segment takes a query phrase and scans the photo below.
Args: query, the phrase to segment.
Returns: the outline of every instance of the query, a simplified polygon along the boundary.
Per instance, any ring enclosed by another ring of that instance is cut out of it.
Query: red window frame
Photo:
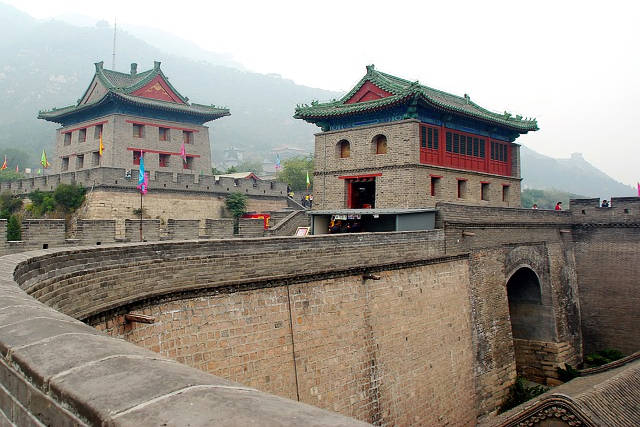
[[[419,133],[418,137],[421,163],[489,173],[506,176],[511,176],[512,143],[511,143],[472,133],[460,131],[442,126],[437,126],[421,123],[419,127]],[[437,129],[438,136],[429,149],[428,138],[428,132],[431,128],[432,136]],[[494,158],[497,152],[497,159],[491,159],[491,146],[494,146]],[[495,145],[500,143],[500,148],[496,150]],[[464,155],[460,150],[464,146]],[[437,140],[437,149],[434,145]]]
[[[133,137],[136,138],[143,138],[143,133],[144,125],[133,123]]]
[[[193,144],[193,131],[191,131],[183,130],[183,142],[186,144]]]
[[[169,128],[161,127],[159,127],[159,141],[169,141]]]
[[[434,175],[430,174],[430,195],[432,196],[436,196],[436,185],[442,177],[443,176],[438,175]]]
[[[133,164],[136,165],[140,165],[140,152],[138,151],[133,151]]]
[[[169,162],[170,156],[167,154],[159,154],[159,167],[169,167]]]

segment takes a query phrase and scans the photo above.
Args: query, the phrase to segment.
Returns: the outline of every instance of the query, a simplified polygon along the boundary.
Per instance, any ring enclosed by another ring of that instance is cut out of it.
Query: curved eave
[[[334,106],[328,104],[311,107],[296,109],[294,118],[313,122],[329,118],[338,117],[343,117],[381,110],[404,102],[416,95],[423,104],[440,111],[458,115],[502,127],[522,133],[531,131],[535,131],[539,129],[536,122],[514,122],[506,120],[501,117],[496,117],[495,114],[485,110],[473,103],[471,105],[481,110],[477,113],[440,102],[427,95],[422,90],[418,90],[399,95],[392,95],[391,97],[355,104],[348,104],[338,103]],[[384,102],[385,99],[389,99],[389,102]]]
[[[204,122],[214,120],[231,114],[228,109],[211,108],[211,111],[204,111],[195,109],[188,105],[180,104],[165,103],[161,101],[153,101],[149,102],[141,101],[137,101],[130,95],[124,95],[110,91],[98,101],[93,103],[80,106],[76,106],[72,108],[66,107],[62,109],[39,113],[37,118],[61,124],[65,118],[96,108],[112,101],[125,103],[155,110],[170,111],[201,118]]]
[[[443,105],[442,103],[435,101],[431,98],[423,95],[420,98],[425,104],[435,109],[480,121],[512,130],[522,133],[526,133],[530,131],[535,131],[539,130],[536,122],[511,122],[500,117],[493,117],[480,113],[474,113],[463,109],[448,105]]]
[[[358,104],[349,104],[342,109],[338,106],[332,108],[327,106],[308,107],[303,109],[297,109],[293,118],[307,120],[320,120],[331,117],[342,117],[377,111],[404,103],[410,98],[410,94],[403,96],[395,95],[384,99],[390,99],[386,103],[379,100],[363,102]],[[355,107],[362,107],[360,108],[353,108]]]

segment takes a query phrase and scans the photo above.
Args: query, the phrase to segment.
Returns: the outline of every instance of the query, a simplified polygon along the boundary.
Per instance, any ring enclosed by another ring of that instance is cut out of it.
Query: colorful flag
[[[38,176],[39,175],[42,174],[42,170],[39,168],[37,171]]]
[[[138,185],[137,187],[143,195],[146,194],[148,186],[148,180],[147,176],[145,172],[144,161],[144,156],[142,150],[140,152],[140,159],[139,172]]]
[[[16,168],[16,173],[19,173],[19,166],[17,163]]]
[[[308,171],[306,171],[306,184],[307,190],[309,189],[310,185],[310,181]]]
[[[187,163],[187,158],[186,154],[184,141],[183,140],[180,151],[180,156],[185,164]]]
[[[44,149],[43,150],[41,158],[41,162],[40,162],[45,169],[49,167],[50,165],[50,164],[47,160],[46,153]]]
[[[5,154],[4,159],[4,161],[2,165],[1,167],[0,165],[0,170],[4,170],[7,169],[7,159]]]
[[[102,132],[101,130],[99,137],[99,156],[102,156],[103,154],[104,147],[103,145]]]
[[[279,153],[277,153],[276,156],[275,167],[276,171],[280,169],[281,167],[281,163]]]
[[[640,197],[640,182],[637,183],[638,197]]]

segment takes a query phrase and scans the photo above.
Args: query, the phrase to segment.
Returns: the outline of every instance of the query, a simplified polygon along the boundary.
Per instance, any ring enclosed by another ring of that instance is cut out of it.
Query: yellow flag
[[[100,132],[99,139],[99,155],[102,156],[103,154],[103,149],[104,149],[102,137],[102,132]]]

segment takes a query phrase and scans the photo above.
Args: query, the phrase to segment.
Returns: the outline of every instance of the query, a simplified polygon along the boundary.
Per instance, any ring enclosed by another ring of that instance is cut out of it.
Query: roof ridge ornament
[[[366,66],[367,74],[372,74],[375,70],[375,65],[373,64],[371,64]]]

